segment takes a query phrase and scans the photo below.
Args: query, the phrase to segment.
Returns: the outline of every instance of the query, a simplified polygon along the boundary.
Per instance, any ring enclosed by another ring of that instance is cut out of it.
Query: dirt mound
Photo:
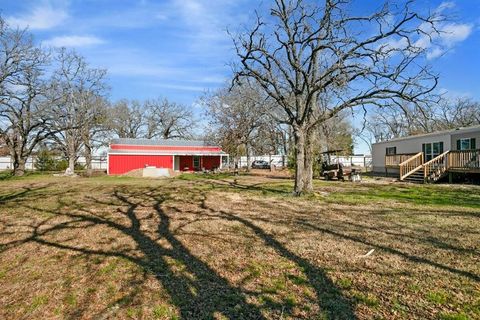
[[[122,175],[122,176],[135,177],[143,177],[143,168],[139,168],[141,169],[135,169],[128,172]]]
[[[122,175],[122,176],[135,177],[143,177],[143,172],[144,168],[138,168],[140,169],[135,169],[128,172]],[[170,169],[168,169],[170,177],[174,177],[179,175],[182,173],[180,172],[175,172],[174,170]]]

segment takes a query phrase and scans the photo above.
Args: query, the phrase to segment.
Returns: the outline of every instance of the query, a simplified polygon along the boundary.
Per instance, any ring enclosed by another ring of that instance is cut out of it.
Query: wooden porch
[[[399,170],[399,177],[401,181],[406,180],[420,182],[436,182],[450,173],[456,172],[465,173],[480,173],[480,148],[473,150],[449,150],[426,162],[425,161],[423,152],[412,154],[405,154],[387,155],[385,158],[385,169],[394,168]]]

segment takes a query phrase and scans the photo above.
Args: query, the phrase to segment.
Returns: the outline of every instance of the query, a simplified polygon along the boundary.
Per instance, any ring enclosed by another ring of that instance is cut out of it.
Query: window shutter
[[[461,140],[457,140],[456,144],[457,146],[457,150],[461,150]]]
[[[443,142],[439,142],[439,152],[441,155],[444,151],[443,152],[444,148],[444,143]]]
[[[471,143],[471,149],[476,149],[476,140],[475,138],[471,138],[470,145]]]
[[[396,155],[397,154],[396,149],[396,147],[393,148],[394,155]]]
[[[426,153],[426,148],[425,144],[422,144],[422,151],[425,156]]]

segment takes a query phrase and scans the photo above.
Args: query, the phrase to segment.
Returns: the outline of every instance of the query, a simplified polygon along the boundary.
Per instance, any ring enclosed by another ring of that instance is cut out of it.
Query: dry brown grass
[[[85,319],[290,319],[413,319],[472,319],[480,317],[480,189],[476,187],[454,189],[443,186],[412,186],[385,184],[319,182],[314,195],[297,199],[290,195],[291,180],[247,176],[206,178],[187,175],[186,179],[158,180],[127,178],[66,178],[36,177],[0,182],[0,319],[80,318]],[[361,257],[371,249],[376,249],[371,256]]]

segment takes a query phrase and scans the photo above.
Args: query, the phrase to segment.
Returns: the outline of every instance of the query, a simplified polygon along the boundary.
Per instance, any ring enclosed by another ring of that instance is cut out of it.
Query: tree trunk
[[[251,167],[250,161],[250,157],[248,143],[246,143],[245,146],[246,154],[247,166],[246,171],[249,172]]]
[[[72,175],[75,171],[75,163],[77,155],[76,140],[75,135],[78,133],[73,130],[68,130],[65,135],[65,141],[66,145],[65,148],[66,154],[68,161],[68,169]]]
[[[91,176],[93,170],[92,169],[92,149],[88,139],[85,139],[84,141],[84,145],[85,151],[84,149],[85,164],[86,174],[87,176]]]
[[[25,174],[26,160],[28,160],[24,158],[20,155],[16,155],[12,158],[14,158],[13,167],[13,175],[16,176],[22,176]]]
[[[69,164],[68,168],[70,169],[71,173],[74,173],[75,167],[75,156],[71,154],[69,154],[68,159],[68,164]]]
[[[304,186],[305,162],[305,133],[303,129],[297,127],[294,129],[295,155],[295,177],[294,194],[299,197],[305,190]]]
[[[92,169],[92,152],[90,147],[85,146],[85,160],[86,162],[85,167],[87,176],[91,176],[93,170]]]
[[[314,162],[313,155],[313,144],[312,142],[313,136],[311,132],[310,132],[306,134],[305,143],[305,165],[303,178],[304,180],[304,188],[305,192],[312,192],[313,190],[313,160]]]

